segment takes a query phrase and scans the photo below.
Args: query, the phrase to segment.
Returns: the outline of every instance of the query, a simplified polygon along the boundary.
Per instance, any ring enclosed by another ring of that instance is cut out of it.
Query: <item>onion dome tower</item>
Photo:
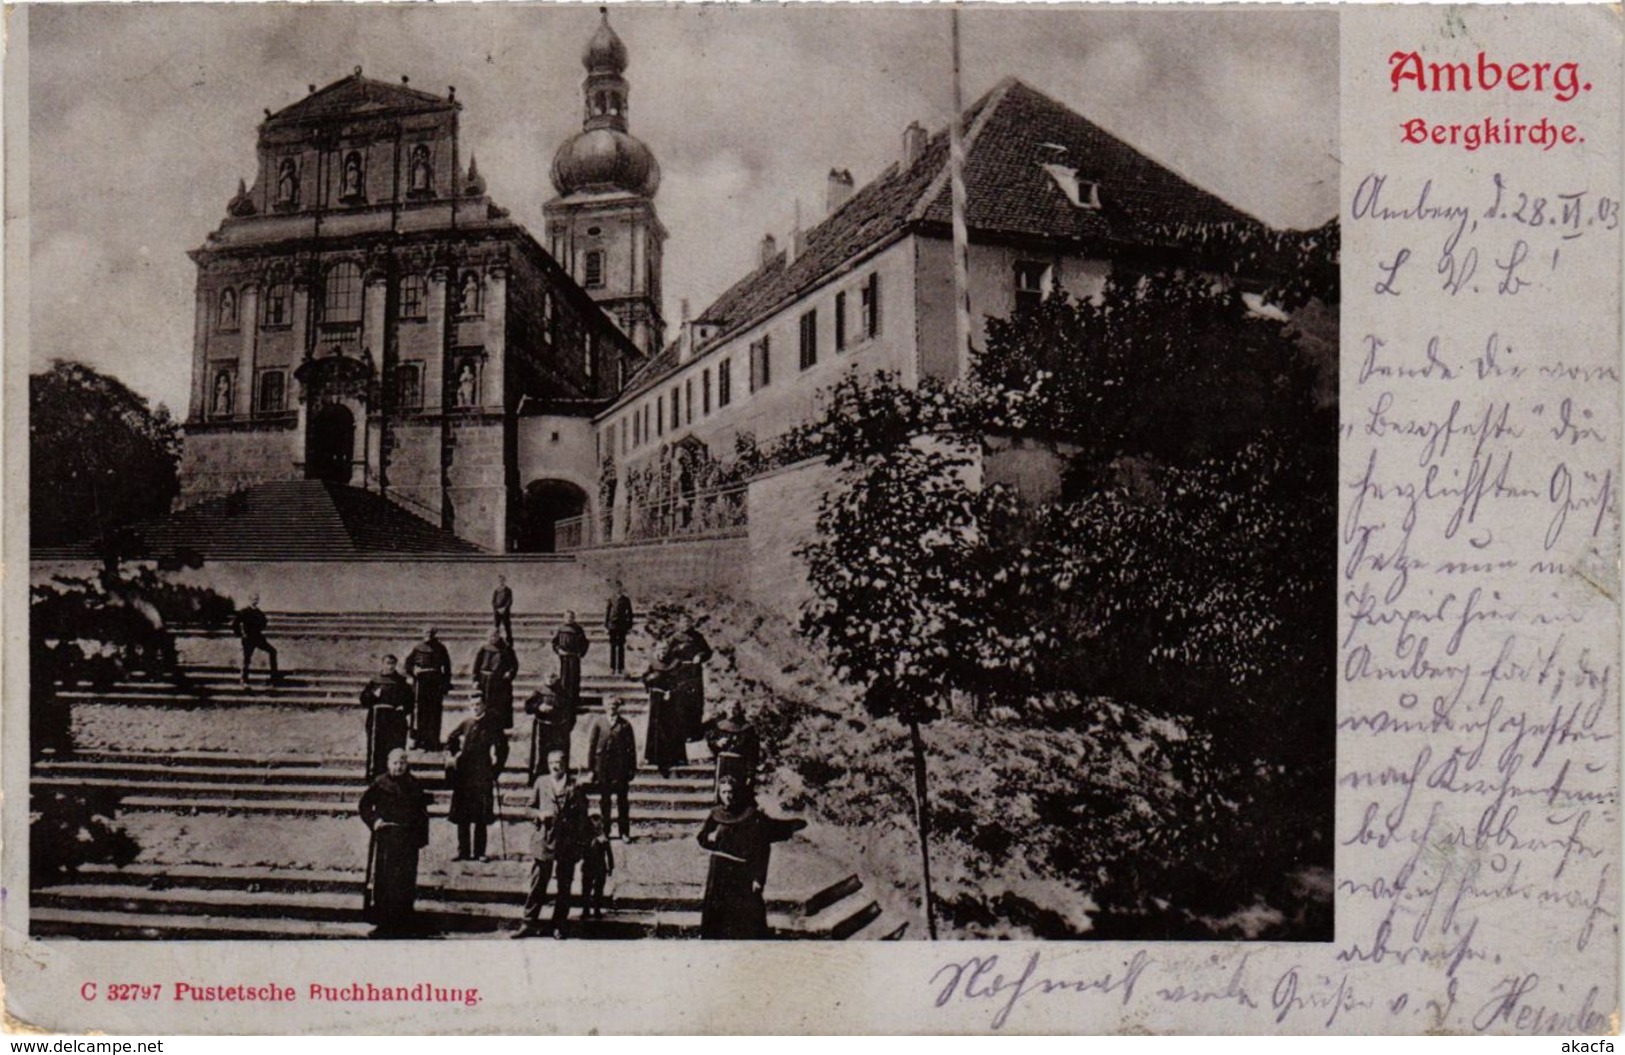
[[[609,23],[607,9],[600,8],[601,22],[583,50],[583,129],[560,146],[552,162],[551,180],[559,196],[544,206],[550,252],[615,320],[645,355],[654,356],[663,346],[661,270],[665,233],[652,202],[660,184],[660,169],[651,150],[628,131],[629,85],[624,75],[629,63],[627,47]]]

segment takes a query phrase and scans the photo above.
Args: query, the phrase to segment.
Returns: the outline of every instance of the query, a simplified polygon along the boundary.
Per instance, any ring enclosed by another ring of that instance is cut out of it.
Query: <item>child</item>
[[[600,816],[595,815],[590,818],[592,838],[584,854],[582,864],[582,880],[585,903],[583,918],[604,918],[602,908],[606,879],[614,870],[613,852]]]

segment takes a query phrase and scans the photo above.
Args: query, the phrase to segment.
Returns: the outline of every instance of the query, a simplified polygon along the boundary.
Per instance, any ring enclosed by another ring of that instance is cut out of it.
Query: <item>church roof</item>
[[[399,84],[365,78],[358,66],[353,74],[313,92],[297,102],[269,116],[263,127],[274,128],[306,124],[341,117],[456,110],[459,106],[455,101]]]
[[[1007,78],[971,106],[964,115],[967,227],[979,235],[999,239],[1092,242],[1105,246],[1170,246],[1170,231],[1201,225],[1236,224],[1263,229],[1262,224],[1141,153],[1063,105],[1016,79]],[[803,234],[801,250],[791,262],[786,253],[741,279],[698,316],[698,321],[722,327],[723,336],[768,315],[849,260],[883,244],[906,227],[951,224],[947,129],[932,137],[911,167],[891,166],[818,225]],[[1099,208],[1076,205],[1055,172],[1058,168],[1098,187]],[[658,360],[637,379],[647,381]]]

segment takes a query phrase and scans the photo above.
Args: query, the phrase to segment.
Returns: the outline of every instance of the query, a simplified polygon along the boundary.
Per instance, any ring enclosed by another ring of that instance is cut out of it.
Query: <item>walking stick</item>
[[[370,918],[375,898],[374,888],[376,847],[376,830],[369,830],[369,837],[367,851],[367,861],[364,881],[363,898],[363,919]]]
[[[509,855],[506,843],[506,825],[502,816],[502,801],[500,791],[500,785],[493,788],[495,803],[494,814],[499,830],[499,839],[501,847],[502,857],[505,861]]]

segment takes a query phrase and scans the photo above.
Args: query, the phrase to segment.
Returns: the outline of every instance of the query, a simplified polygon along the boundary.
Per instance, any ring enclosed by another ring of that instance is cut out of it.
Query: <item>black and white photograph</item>
[[[1334,933],[1338,645],[1339,21],[1333,10],[705,5],[71,5],[28,10],[26,299],[27,357],[28,710],[8,699],[8,739],[28,730],[26,935],[40,942],[389,940],[719,940],[1331,943]]]

